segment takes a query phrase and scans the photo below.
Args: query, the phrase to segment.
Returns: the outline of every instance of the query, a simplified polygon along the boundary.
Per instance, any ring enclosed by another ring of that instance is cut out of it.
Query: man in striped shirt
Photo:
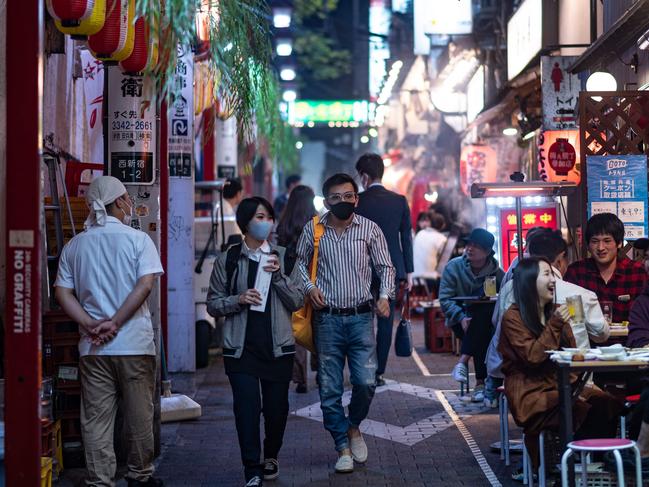
[[[325,228],[319,243],[316,282],[311,283],[309,269],[313,254],[314,227],[311,220],[305,227],[297,246],[298,265],[305,284],[305,294],[310,300],[315,310],[313,324],[315,342],[318,354],[318,378],[324,426],[332,435],[338,455],[335,470],[340,473],[353,471],[355,461],[363,464],[367,459],[367,448],[359,429],[360,422],[366,418],[375,390],[375,375],[377,366],[376,349],[373,328],[373,308],[370,288],[373,267],[381,282],[376,311],[379,316],[386,317],[390,311],[389,299],[394,299],[395,272],[384,235],[375,223],[354,213],[358,200],[358,186],[350,175],[336,174],[324,182],[323,191],[328,212],[319,219]],[[348,418],[342,405],[342,395],[344,391],[343,374],[345,359],[349,364],[352,392]]]

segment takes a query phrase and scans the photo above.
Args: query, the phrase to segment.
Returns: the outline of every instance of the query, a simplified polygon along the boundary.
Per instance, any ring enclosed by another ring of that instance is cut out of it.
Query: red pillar
[[[42,197],[40,183],[42,64],[43,1],[39,0],[7,1],[6,10],[6,108],[9,119],[7,124],[6,149],[7,158],[5,214],[7,231],[7,303],[5,315],[5,358],[6,372],[5,445],[6,484],[10,486],[33,487],[40,486],[40,429],[39,392],[41,377],[41,268],[42,260],[40,224],[42,213]]]

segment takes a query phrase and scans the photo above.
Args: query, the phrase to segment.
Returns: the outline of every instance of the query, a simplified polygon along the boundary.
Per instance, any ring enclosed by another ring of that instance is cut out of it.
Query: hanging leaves
[[[201,13],[202,29],[209,31],[209,55],[207,60],[210,76],[213,81],[214,97],[219,105],[218,110],[221,116],[235,115],[244,141],[259,140],[261,135],[269,140],[270,153],[279,160],[287,160],[296,156],[294,142],[286,125],[280,116],[278,81],[270,65],[272,53],[270,25],[270,12],[264,0],[137,0],[137,12],[146,18],[153,29],[158,29],[160,61],[151,73],[157,81],[161,92],[170,97],[176,88],[172,82],[177,59],[177,45],[193,46],[198,44],[196,14]]]

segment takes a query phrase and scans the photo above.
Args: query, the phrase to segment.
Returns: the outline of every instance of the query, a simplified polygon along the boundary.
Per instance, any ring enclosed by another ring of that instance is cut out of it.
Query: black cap
[[[484,249],[485,251],[490,252],[493,250],[495,239],[493,235],[485,229],[479,228],[475,228],[465,240],[468,243],[472,243]]]

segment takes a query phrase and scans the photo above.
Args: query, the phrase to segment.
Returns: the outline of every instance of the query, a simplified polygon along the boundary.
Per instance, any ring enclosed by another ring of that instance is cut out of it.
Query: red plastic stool
[[[576,452],[580,452],[581,456],[581,486],[588,486],[587,455],[588,452],[593,452],[612,451],[616,461],[617,471],[617,485],[621,486],[625,486],[624,471],[620,450],[632,448],[635,453],[636,475],[636,486],[642,486],[642,473],[640,452],[634,441],[627,439],[609,438],[611,439],[594,439],[574,441],[569,443],[562,457],[561,466],[562,486],[568,486],[568,468],[567,464],[569,457]]]
[[[65,184],[69,196],[74,197],[80,196],[79,193],[79,186],[87,186],[90,184],[81,182],[81,175],[85,170],[96,171],[104,171],[104,165],[99,163],[88,163],[69,160],[66,163],[65,174]]]
[[[632,395],[626,396],[625,401],[625,406],[628,408],[635,405],[639,403],[640,399],[640,394],[635,394],[637,395]],[[620,416],[620,436],[622,439],[626,438],[626,416]]]

